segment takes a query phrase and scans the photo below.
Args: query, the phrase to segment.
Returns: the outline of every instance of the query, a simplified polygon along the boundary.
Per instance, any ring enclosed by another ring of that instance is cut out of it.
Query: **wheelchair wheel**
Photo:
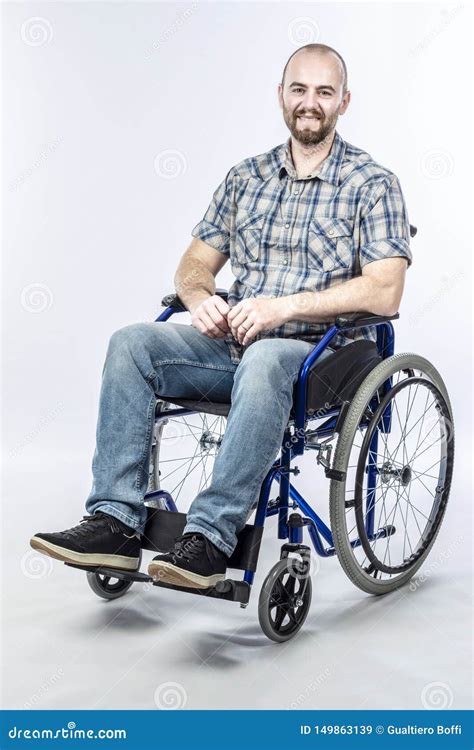
[[[177,416],[156,420],[155,425],[150,460],[148,492],[164,490],[171,494],[176,505],[180,499],[192,500],[199,492],[207,487],[211,478],[214,461],[222,441],[226,426],[226,417],[199,413],[182,416]],[[155,415],[158,416],[177,407],[170,403],[157,400]]]
[[[283,642],[292,638],[301,628],[307,616],[311,602],[312,586],[308,570],[304,574],[300,562],[294,558],[286,557],[278,562],[271,570],[264,582],[259,597],[258,611],[261,628],[267,637],[276,642]]]
[[[454,431],[451,407],[445,385],[440,375],[430,362],[414,353],[393,355],[377,365],[362,383],[349,407],[340,430],[332,468],[341,473],[341,479],[332,478],[330,489],[330,517],[335,549],[342,567],[353,583],[366,592],[375,595],[390,592],[408,581],[427,557],[434,543],[446,509],[452,478],[454,454]]]
[[[127,592],[133,583],[133,581],[116,578],[106,575],[93,572],[87,572],[87,580],[93,592],[100,597],[106,599],[110,600],[119,598]]]
[[[86,574],[88,583],[93,592],[99,597],[110,600],[119,598],[125,594],[131,587],[134,581],[115,577],[107,574],[102,573],[98,572],[87,572]],[[137,570],[141,567],[142,553],[140,550],[139,563]]]

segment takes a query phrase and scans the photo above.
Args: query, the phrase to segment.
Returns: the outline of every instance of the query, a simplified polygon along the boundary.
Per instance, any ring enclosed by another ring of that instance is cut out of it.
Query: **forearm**
[[[396,288],[386,284],[382,284],[369,277],[359,276],[321,291],[299,293],[281,298],[284,309],[284,313],[286,321],[299,320],[307,322],[325,322],[333,320],[339,315],[352,312],[370,312],[380,315],[390,315],[397,311]]]
[[[197,258],[190,255],[185,255],[182,259],[178,267],[174,277],[175,290],[186,307],[191,313],[202,302],[215,293],[215,279],[213,275],[205,265]]]

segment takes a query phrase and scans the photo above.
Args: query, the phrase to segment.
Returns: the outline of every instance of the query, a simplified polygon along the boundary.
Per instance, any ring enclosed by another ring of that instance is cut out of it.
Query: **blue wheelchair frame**
[[[335,556],[335,550],[332,532],[316,512],[290,482],[289,475],[299,471],[290,467],[295,456],[304,454],[305,436],[305,423],[310,419],[321,418],[318,414],[308,417],[306,413],[307,384],[311,368],[334,337],[342,331],[358,328],[367,325],[338,318],[302,363],[295,386],[294,413],[294,435],[286,428],[283,438],[280,455],[266,475],[261,488],[255,514],[254,527],[263,527],[266,518],[278,514],[278,538],[300,546],[303,536],[303,527],[290,525],[288,515],[290,508],[297,508],[303,513],[302,524],[306,526],[315,551],[321,557]],[[370,460],[368,464],[366,530],[370,540],[387,534],[383,528],[374,535],[374,509],[370,500],[375,494],[377,471],[375,462]],[[375,315],[375,321],[369,324],[376,326],[378,354],[384,359],[394,354],[394,330],[392,324],[383,318],[378,322]],[[325,422],[312,433],[312,437],[325,438],[334,434],[341,406],[324,412]],[[163,490],[146,494],[145,501],[159,498],[165,503],[167,511],[178,512],[172,496]],[[156,416],[156,420],[199,413],[197,409],[173,408]],[[164,322],[181,309],[170,304],[154,322]],[[275,480],[279,485],[278,501],[269,505],[270,489]],[[383,415],[382,430],[389,433],[391,417],[390,405]],[[378,430],[374,430],[369,456],[375,456],[377,452]],[[243,580],[250,588],[254,580],[254,571],[245,569]],[[391,378],[384,385],[383,394],[391,387]],[[359,546],[361,542],[358,538],[350,542],[353,547]],[[331,476],[330,471],[326,471],[326,476]],[[399,318],[397,313],[391,319]]]

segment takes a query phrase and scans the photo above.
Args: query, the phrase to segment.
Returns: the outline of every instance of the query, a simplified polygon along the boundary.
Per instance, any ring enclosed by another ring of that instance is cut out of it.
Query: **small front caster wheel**
[[[106,599],[110,600],[118,598],[124,595],[135,581],[116,577],[110,574],[108,569],[107,573],[103,572],[87,572],[87,580],[93,592],[100,597]],[[138,570],[141,564],[142,555],[140,550]]]
[[[87,580],[93,592],[102,598],[110,600],[118,598],[122,596],[126,593],[133,583],[133,580],[125,580],[99,573],[87,572]]]
[[[292,638],[302,626],[307,616],[311,602],[312,588],[311,580],[308,575],[308,570],[304,570],[303,564],[299,559],[286,557],[278,562],[271,570],[264,582],[259,596],[259,621],[262,629],[266,636],[275,642],[283,642]]]

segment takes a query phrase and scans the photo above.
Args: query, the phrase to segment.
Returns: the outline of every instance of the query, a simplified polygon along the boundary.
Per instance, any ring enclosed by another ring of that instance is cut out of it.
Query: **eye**
[[[293,93],[298,92],[300,92],[304,90],[300,87],[297,87],[297,88],[292,89]]]

